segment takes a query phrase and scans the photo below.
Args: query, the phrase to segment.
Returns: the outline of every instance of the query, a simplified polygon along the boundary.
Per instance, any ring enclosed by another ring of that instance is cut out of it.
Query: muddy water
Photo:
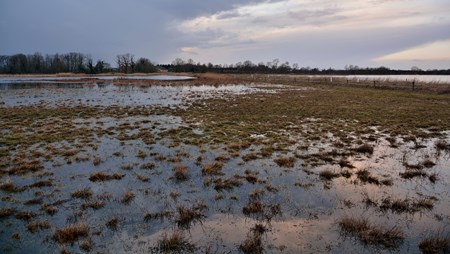
[[[51,237],[56,230],[80,221],[88,224],[93,252],[116,253],[147,253],[154,250],[164,233],[179,230],[196,248],[194,252],[238,253],[240,246],[255,224],[262,224],[269,230],[262,235],[262,244],[266,253],[301,253],[305,252],[348,253],[419,253],[418,244],[428,234],[438,231],[448,232],[450,223],[450,153],[435,150],[436,139],[419,141],[420,148],[413,142],[404,142],[394,149],[382,138],[372,143],[375,148],[372,155],[354,155],[348,158],[353,166],[352,172],[367,168],[377,178],[393,180],[392,187],[359,182],[354,174],[349,178],[340,177],[329,181],[322,180],[318,174],[327,169],[337,172],[342,170],[338,164],[314,166],[303,165],[303,159],[298,159],[293,168],[281,168],[273,161],[279,154],[246,162],[240,157],[230,157],[225,147],[183,145],[173,147],[169,138],[155,138],[154,144],[146,144],[141,140],[120,140],[118,133],[109,134],[93,138],[91,142],[78,141],[74,143],[62,142],[51,144],[58,150],[79,149],[78,157],[88,157],[87,161],[55,155],[51,160],[43,162],[45,174],[40,173],[22,176],[4,175],[0,183],[10,181],[19,186],[26,186],[41,180],[51,180],[54,186],[28,189],[17,193],[1,192],[0,207],[35,212],[37,220],[47,220],[52,227],[32,233],[26,227],[29,222],[10,217],[0,219],[0,253],[48,253],[61,248]],[[0,91],[1,99],[7,107],[26,105],[38,105],[48,107],[63,105],[111,106],[154,105],[183,105],[188,98],[194,99],[257,92],[260,88],[239,85],[218,87],[205,86],[193,87],[119,87],[108,85],[102,87],[95,85],[55,89],[32,87],[28,89],[9,89]],[[342,235],[337,224],[342,216],[366,217],[374,224],[399,228],[405,232],[405,239],[397,248],[391,249],[363,244],[356,238]],[[167,130],[187,126],[181,118],[167,115],[145,117],[76,119],[72,122],[79,128],[107,130],[129,124],[126,134],[131,135],[141,129],[150,130],[155,137]],[[389,210],[383,211],[374,206],[368,206],[362,201],[367,196],[379,204],[383,198],[408,199],[413,200],[425,197],[433,197],[434,208],[411,213],[396,213]],[[426,169],[427,173],[437,173],[439,180],[433,184],[426,178],[402,179],[399,174],[405,171],[405,163],[416,164],[431,159],[436,165]],[[177,207],[190,207],[200,201],[208,207],[201,218],[180,229],[176,222]],[[205,179],[230,178],[236,175],[245,176],[246,169],[252,171],[260,181],[253,184],[241,178],[241,185],[228,190],[214,190],[214,184],[206,185]],[[258,200],[267,205],[279,205],[281,212],[269,219],[256,215],[245,215],[242,208],[251,200]],[[97,209],[81,209],[85,200],[73,198],[70,193],[83,188],[91,188],[94,200],[104,200],[104,207]],[[212,162],[220,155],[228,157],[222,170],[223,176],[204,176],[201,171],[201,164]],[[125,175],[122,179],[102,182],[89,181],[90,174],[100,171]],[[25,200],[40,198],[43,204],[52,204],[59,209],[53,217],[40,210],[41,205],[24,205]],[[189,179],[181,182],[173,179],[172,167],[180,164],[188,167]],[[334,148],[329,144],[317,143],[302,153],[328,151]],[[165,211],[176,215],[144,221],[145,214]],[[128,189],[136,195],[129,204],[121,203],[121,197]],[[80,240],[65,247],[73,253],[80,253]],[[105,224],[112,217],[118,218],[117,230],[110,229]],[[260,147],[253,146],[241,151],[241,155],[259,151]],[[100,157],[102,162],[95,167],[92,162],[93,155]],[[300,151],[294,144],[287,154],[292,156]],[[139,168],[144,163],[153,163],[155,168],[147,169]],[[36,145],[31,149],[46,152],[44,146]],[[196,161],[199,156],[204,157],[200,165]],[[202,130],[193,130],[198,135],[202,135]],[[11,239],[17,233],[19,240]],[[265,139],[263,135],[255,138]]]

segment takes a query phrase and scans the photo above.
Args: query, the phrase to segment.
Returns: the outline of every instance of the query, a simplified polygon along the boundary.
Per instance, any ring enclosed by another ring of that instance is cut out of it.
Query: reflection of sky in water
[[[138,79],[143,80],[158,80],[171,81],[186,80],[190,80],[195,79],[195,77],[185,76],[156,75],[152,76],[91,76],[93,77],[87,76],[77,76],[69,77],[71,76],[63,77],[0,77],[0,84],[17,83],[30,82],[34,82],[39,81],[39,83],[51,83],[60,82],[66,80],[74,80],[91,79],[104,80],[125,79],[129,79],[134,80]]]
[[[93,85],[67,84],[0,84],[0,99],[6,106],[15,106],[41,104],[45,106],[73,106],[77,105],[94,106],[109,106],[113,105],[122,106],[132,106],[155,105],[162,106],[179,105],[185,100],[191,100],[225,95],[230,94],[244,94],[257,92],[262,90],[256,87],[251,87],[243,85],[234,85],[212,86],[207,85],[195,86],[163,86],[159,85],[151,86],[141,86],[127,85],[119,86],[107,84],[105,85],[91,84]]]

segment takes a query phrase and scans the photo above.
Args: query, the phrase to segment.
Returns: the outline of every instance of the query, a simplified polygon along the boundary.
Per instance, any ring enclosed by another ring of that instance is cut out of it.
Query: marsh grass
[[[36,215],[36,214],[30,211],[19,211],[21,212],[16,212],[15,214],[15,218],[22,220],[28,221],[29,220],[35,217]]]
[[[110,180],[121,180],[125,175],[123,174],[115,173],[111,175],[110,175],[105,172],[95,172],[90,175],[89,180],[93,182],[107,181]]]
[[[131,190],[126,190],[122,196],[120,200],[121,203],[126,204],[130,204],[130,202],[134,199],[135,195]]]
[[[259,200],[251,199],[248,203],[243,206],[242,211],[244,215],[249,216],[254,215],[258,217],[262,217],[268,220],[270,220],[275,216],[281,214],[281,206],[278,204],[270,205],[264,204],[260,201]]]
[[[162,212],[150,213],[146,213],[144,216],[144,221],[147,222],[157,219],[162,220],[166,218],[170,218],[175,214],[171,211],[160,211]]]
[[[419,242],[419,247],[422,252],[423,253],[428,254],[443,253],[441,254],[450,253],[450,234],[447,234],[439,233],[434,235],[426,237]]]
[[[354,236],[359,238],[363,243],[371,245],[380,245],[386,248],[395,248],[399,246],[402,242],[404,238],[404,233],[396,227],[393,227],[389,229],[386,229],[380,226],[371,224],[367,219],[363,218],[358,219],[349,217],[344,217],[337,222],[339,226],[344,235],[349,235]]]
[[[170,233],[165,232],[158,241],[157,244],[157,248],[159,252],[166,253],[176,253],[191,252],[195,249],[195,245],[190,242],[184,235],[182,231],[176,230]]]
[[[283,167],[290,168],[294,167],[296,161],[295,157],[286,157],[282,156],[275,159],[274,160],[274,161],[279,167]]]
[[[116,216],[114,216],[108,220],[105,225],[110,229],[114,231],[118,230],[117,229],[117,227],[119,220]]]
[[[319,173],[320,178],[325,180],[329,180],[328,181],[341,176],[341,174],[339,174],[327,169],[328,170],[324,170]]]
[[[372,176],[371,172],[366,169],[362,169],[357,172],[356,173],[358,179],[363,183],[368,183],[372,184],[379,185],[381,184],[380,180],[376,177]]]
[[[93,193],[91,189],[87,187],[87,188],[80,189],[72,193],[71,196],[74,198],[88,199],[92,197]]]
[[[30,188],[36,188],[45,187],[49,187],[53,186],[52,181],[50,180],[42,180],[44,181],[39,181],[29,185]]]
[[[139,168],[143,170],[148,169],[153,169],[155,168],[155,164],[153,163],[144,163],[140,165]]]
[[[177,215],[176,222],[178,226],[186,228],[190,226],[191,223],[199,220],[205,217],[205,212],[208,208],[204,203],[200,202],[190,207],[186,207],[181,205],[177,207]]]
[[[34,233],[38,230],[50,229],[50,225],[48,221],[33,221],[26,225],[29,232]]]
[[[86,223],[80,222],[81,223],[67,225],[65,228],[57,229],[53,235],[53,240],[57,241],[56,242],[61,244],[72,243],[76,241],[81,238],[87,237],[89,233],[89,228]]]
[[[172,169],[172,170],[174,174],[174,178],[178,181],[184,181],[188,179],[189,179],[188,167],[183,165],[175,165]]]
[[[220,178],[214,180],[214,189],[217,191],[227,190],[228,191],[232,190],[234,187],[238,187],[242,185],[242,181],[235,177],[231,177],[231,178],[224,179]]]
[[[15,193],[24,191],[27,188],[23,187],[19,187],[14,184],[10,181],[9,181],[2,183],[0,186],[0,190],[7,192]]]
[[[216,161],[214,162],[208,163],[203,165],[202,168],[202,174],[205,175],[223,175],[223,171],[222,173],[221,171],[224,165],[223,162],[220,162]]]
[[[81,205],[81,208],[84,210],[90,208],[94,209],[95,210],[99,209],[105,206],[105,202],[101,200],[89,200],[87,201]]]
[[[392,212],[399,213],[414,213],[423,210],[432,210],[434,206],[434,203],[432,198],[422,198],[417,200],[403,199],[393,199],[389,197],[382,199],[381,206],[380,204],[380,209],[384,211],[387,210],[391,210]]]
[[[6,208],[2,207],[1,209],[0,207],[0,219],[2,218],[6,218],[11,216],[15,214],[16,213],[16,209],[14,208]]]
[[[262,238],[263,234],[267,231],[267,229],[264,225],[260,224],[257,224],[253,227],[252,227],[247,235],[246,239],[239,245],[239,250],[246,254],[253,254],[264,253],[264,250]]]
[[[80,244],[80,248],[85,251],[87,252],[91,250],[92,246],[92,242],[90,238],[86,239],[84,239]]]

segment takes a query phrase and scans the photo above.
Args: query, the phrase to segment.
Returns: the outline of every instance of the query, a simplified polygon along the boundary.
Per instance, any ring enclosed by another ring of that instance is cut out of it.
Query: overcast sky
[[[169,63],[177,57],[185,59],[192,58],[195,62],[225,64],[248,60],[265,63],[277,58],[282,62],[297,63],[301,66],[342,68],[350,64],[365,67],[386,66],[390,68],[410,69],[413,65],[423,69],[437,68],[450,69],[450,0],[233,0],[23,0],[0,0],[0,54],[31,53],[38,52],[52,54],[56,53],[79,52],[90,54],[94,59],[102,59],[114,64],[116,54],[131,53],[138,57],[145,57],[157,63]]]

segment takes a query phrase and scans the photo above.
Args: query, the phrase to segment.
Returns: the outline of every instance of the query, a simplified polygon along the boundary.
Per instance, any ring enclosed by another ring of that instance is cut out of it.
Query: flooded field
[[[125,82],[112,79],[103,82],[49,83],[28,80],[23,82],[2,82],[0,88],[0,253],[9,253],[285,253],[448,253],[450,249],[450,96],[446,94],[419,93],[366,88],[296,83],[285,84],[276,81],[252,82],[218,76],[173,82],[147,83],[130,79]]]

